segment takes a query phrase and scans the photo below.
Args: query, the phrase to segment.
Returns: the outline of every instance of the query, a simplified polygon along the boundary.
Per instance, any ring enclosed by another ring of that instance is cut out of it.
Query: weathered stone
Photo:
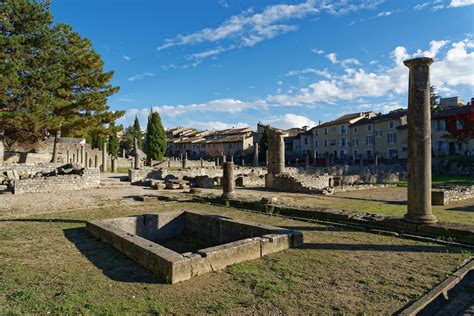
[[[235,199],[236,195],[235,190],[234,167],[234,163],[232,162],[225,162],[223,166],[223,172],[222,183],[223,191],[222,198],[227,199]]]
[[[431,171],[431,117],[430,94],[430,74],[429,67],[434,62],[432,58],[423,57],[404,61],[404,63],[409,69],[408,123],[408,203],[407,214],[404,216],[406,221],[418,223],[435,223],[437,218],[433,216],[431,206],[431,182],[432,178]]]

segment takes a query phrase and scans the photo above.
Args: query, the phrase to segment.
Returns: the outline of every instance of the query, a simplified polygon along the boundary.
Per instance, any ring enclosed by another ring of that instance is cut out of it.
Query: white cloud
[[[269,124],[273,127],[276,127],[282,129],[289,129],[295,127],[311,126],[311,127],[316,125],[316,123],[310,119],[304,116],[290,113],[279,116],[276,116],[263,120],[264,123]]]
[[[225,8],[229,7],[229,5],[226,0],[218,0],[217,3],[221,6]]]
[[[266,100],[270,105],[297,106],[305,106],[324,103],[335,104],[341,101],[351,101],[359,98],[380,97],[391,95],[399,96],[407,94],[408,70],[403,63],[404,60],[418,56],[424,56],[435,57],[439,55],[441,50],[446,47],[449,41],[431,41],[429,49],[425,51],[419,50],[410,54],[405,47],[399,46],[395,48],[391,54],[392,65],[388,67],[380,67],[376,72],[368,71],[362,68],[355,69],[346,67],[343,74],[333,73],[328,73],[325,79],[314,82],[292,94],[280,94],[268,96]],[[431,82],[441,91],[445,92],[452,91],[457,85],[464,85],[474,88],[474,72],[472,68],[474,64],[474,41],[467,39],[453,44],[442,57],[437,59],[431,68]],[[334,54],[329,57],[337,64],[339,62]],[[288,75],[296,75],[298,72],[289,72]]]
[[[334,64],[338,62],[337,58],[335,53],[331,53],[327,55],[326,56],[330,62]]]
[[[422,10],[426,8],[426,7],[430,5],[430,3],[428,2],[424,2],[426,3],[420,3],[413,7],[413,10]]]
[[[436,5],[434,6],[430,9],[434,12],[435,12],[444,8],[444,5]]]
[[[449,7],[461,7],[465,6],[472,5],[474,4],[474,0],[452,0],[450,4],[449,3]]]
[[[384,17],[389,16],[393,14],[393,11],[386,11],[384,12],[380,12],[378,15],[377,13],[377,17]]]
[[[249,124],[243,123],[244,122],[232,123],[227,123],[219,121],[211,121],[205,122],[193,121],[186,124],[188,127],[195,128],[202,130],[220,130],[234,128],[240,128],[249,127]]]
[[[128,80],[133,82],[134,81],[143,79],[147,77],[153,77],[154,75],[154,73],[148,72],[143,72],[145,73],[135,75],[131,77],[128,78]]]
[[[324,50],[320,49],[311,49],[311,53],[312,52],[319,55],[324,54]]]
[[[124,55],[121,57],[127,61],[131,60],[130,59],[130,57],[126,55]]]
[[[351,64],[356,65],[361,65],[361,64],[358,60],[354,58],[350,58],[342,60],[341,61],[337,59],[337,55],[334,53],[329,53],[331,54],[327,54],[326,56],[331,63],[334,64],[341,64],[341,66],[345,68],[346,67]]]
[[[335,2],[311,0],[307,0],[297,4],[278,4],[265,7],[261,12],[256,13],[251,9],[245,11],[239,14],[232,16],[215,28],[205,28],[196,32],[185,35],[180,34],[172,38],[168,39],[160,46],[156,49],[159,51],[178,46],[201,44],[202,43],[219,43],[224,41],[228,41],[232,43],[228,49],[223,50],[213,51],[212,57],[225,51],[243,47],[250,47],[265,40],[271,39],[285,33],[297,30],[297,26],[287,24],[289,20],[302,19],[309,15],[315,14],[323,11],[332,14],[343,14],[364,9],[373,8],[384,1],[382,0],[344,0]]]
[[[292,70],[287,73],[286,76],[296,76],[298,75],[311,73],[328,79],[331,79],[332,76],[330,72],[326,69],[322,70],[311,68],[305,68],[302,70]]]

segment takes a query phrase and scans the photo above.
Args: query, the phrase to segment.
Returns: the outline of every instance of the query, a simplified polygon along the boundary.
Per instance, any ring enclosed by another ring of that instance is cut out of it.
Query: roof
[[[233,135],[247,133],[252,131],[250,127],[246,127],[242,128],[236,128],[221,130],[217,130],[210,133],[212,135]]]
[[[225,143],[236,142],[240,142],[244,140],[246,138],[239,136],[228,136],[228,137],[212,139],[207,141],[207,143]]]
[[[432,118],[436,119],[437,118],[444,118],[452,116],[455,116],[471,112],[474,112],[474,107],[469,106],[471,105],[467,105],[465,106],[457,107],[453,108],[449,108],[435,111],[432,115]]]
[[[314,127],[313,129],[316,128],[325,127],[339,124],[348,123],[353,120],[359,118],[369,115],[374,112],[360,112],[356,113],[353,113],[344,115],[335,119],[335,120],[324,123]]]
[[[403,109],[405,110],[396,110],[391,112],[387,114],[380,114],[370,118],[365,118],[356,122],[352,124],[352,126],[356,126],[361,125],[378,122],[381,121],[399,119],[402,117],[407,115],[407,110]]]

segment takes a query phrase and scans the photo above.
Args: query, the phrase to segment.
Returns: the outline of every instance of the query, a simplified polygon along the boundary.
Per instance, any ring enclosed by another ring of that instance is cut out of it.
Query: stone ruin
[[[58,166],[52,165],[20,165],[7,167],[4,172],[0,172],[0,184],[5,185],[13,194],[32,193],[40,193],[75,190],[98,187],[100,183],[100,173],[98,168],[90,169],[82,168],[78,165],[72,164],[67,164]]]
[[[128,217],[100,220],[87,222],[86,226],[88,231],[103,241],[109,244],[139,264],[161,277],[167,282],[172,284],[183,281],[202,274],[219,270],[236,263],[260,258],[266,255],[303,244],[303,236],[301,232],[272,226],[243,222],[220,216],[199,213],[186,210],[147,214]]]

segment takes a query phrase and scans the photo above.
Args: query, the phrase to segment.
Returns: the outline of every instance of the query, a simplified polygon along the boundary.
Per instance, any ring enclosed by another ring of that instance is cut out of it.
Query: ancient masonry
[[[431,166],[431,117],[430,94],[430,71],[429,67],[433,63],[433,59],[424,57],[404,61],[404,63],[409,69],[408,117],[408,206],[405,220],[416,223],[436,223],[436,217],[432,215],[431,202],[431,185],[432,181]]]
[[[86,227],[94,235],[122,252],[130,258],[161,277],[171,284],[187,280],[195,276],[222,269],[230,265],[244,261],[257,259],[266,255],[303,244],[303,236],[302,232],[265,225],[248,223],[214,215],[210,215],[187,211],[175,211],[156,214],[149,214],[88,222]],[[176,246],[173,240],[187,240],[186,249],[169,249]]]

